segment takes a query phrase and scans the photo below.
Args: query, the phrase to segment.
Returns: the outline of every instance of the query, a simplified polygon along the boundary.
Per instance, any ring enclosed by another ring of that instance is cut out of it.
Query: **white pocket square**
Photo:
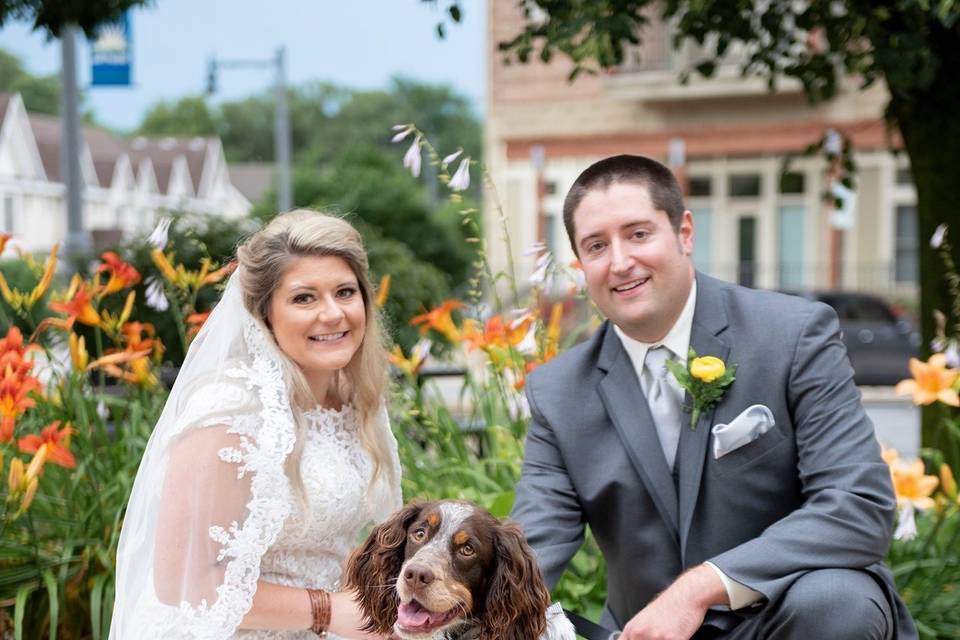
[[[728,424],[718,424],[712,427],[714,459],[718,459],[731,452],[755,440],[764,434],[776,424],[772,413],[769,408],[763,405],[758,404],[750,406]]]

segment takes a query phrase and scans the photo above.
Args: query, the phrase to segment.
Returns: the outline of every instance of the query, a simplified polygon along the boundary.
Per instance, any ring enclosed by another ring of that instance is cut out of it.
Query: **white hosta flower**
[[[952,369],[955,368],[960,368],[960,349],[955,341],[951,341],[944,352],[947,367]]]
[[[449,188],[454,191],[463,191],[469,188],[470,182],[469,168],[470,160],[469,156],[463,159],[448,184]]]
[[[97,415],[102,419],[100,420],[106,420],[110,414],[109,410],[103,400],[100,400],[97,405],[96,410]]]
[[[444,166],[448,165],[454,161],[463,151],[462,147],[455,152],[446,156],[442,159],[441,164]]]
[[[934,249],[939,249],[946,237],[947,231],[947,224],[940,224],[936,229],[930,240],[930,246]]]
[[[407,137],[414,129],[413,125],[396,124],[391,128],[398,133],[392,137],[391,142],[396,143],[401,141]]]
[[[529,284],[533,287],[543,287],[547,283],[550,273],[550,269],[553,263],[553,256],[549,251],[545,251],[538,258],[534,268],[534,271],[528,279]]]
[[[538,347],[536,337],[536,332],[537,330],[536,323],[531,323],[529,328],[524,338],[515,346],[518,352],[525,355],[534,355],[538,353]]]
[[[419,177],[421,169],[421,152],[420,148],[421,140],[421,136],[417,135],[413,142],[404,156],[403,161],[403,166],[409,169],[413,177]]]
[[[169,303],[165,295],[162,282],[156,277],[152,276],[147,279],[145,297],[146,303],[149,307],[161,312],[166,311],[169,307]]]
[[[533,256],[538,255],[547,249],[546,244],[538,241],[531,245],[523,252],[522,256]]]
[[[899,510],[896,529],[892,537],[897,540],[910,540],[915,539],[918,533],[915,520],[914,508],[909,502]]]
[[[164,249],[168,240],[168,232],[172,219],[168,217],[162,217],[148,239],[148,243],[152,246],[160,249]]]

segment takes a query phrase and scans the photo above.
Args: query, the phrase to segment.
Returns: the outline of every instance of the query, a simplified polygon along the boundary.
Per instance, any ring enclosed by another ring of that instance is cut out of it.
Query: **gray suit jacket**
[[[860,400],[834,312],[826,305],[780,294],[743,288],[697,274],[698,291],[690,345],[700,355],[714,355],[738,367],[735,381],[717,407],[701,417],[695,431],[683,425],[678,450],[676,483],[667,465],[646,402],[628,354],[607,321],[593,337],[532,372],[525,385],[531,413],[522,474],[512,515],[522,526],[551,588],[583,541],[584,525],[589,525],[608,563],[608,598],[603,621],[619,629],[685,569],[709,560],[732,578],[763,594],[767,604],[776,602],[796,578],[811,570],[834,567],[867,569],[887,591],[902,639],[917,636],[908,613],[894,591],[891,575],[881,563],[890,543],[896,506],[889,473]],[[727,423],[752,404],[764,404],[771,410],[777,424],[752,442],[715,460],[710,443],[712,424]],[[729,629],[752,612],[708,613],[707,622]]]

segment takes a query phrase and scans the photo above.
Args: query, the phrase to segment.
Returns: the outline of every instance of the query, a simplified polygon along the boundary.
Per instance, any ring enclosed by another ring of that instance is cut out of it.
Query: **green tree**
[[[149,0],[0,0],[0,28],[9,21],[29,21],[33,23],[33,29],[45,31],[52,37],[60,37],[61,31],[67,25],[76,25],[82,29],[88,37],[94,35],[97,26],[104,22],[115,20],[125,11],[130,8],[149,4]]]
[[[628,46],[639,44],[651,17],[659,7],[662,19],[675,26],[674,47],[692,41],[704,48],[703,58],[690,70],[708,76],[714,72],[718,60],[735,45],[745,48],[742,74],[766,77],[772,91],[779,77],[799,79],[812,103],[833,98],[844,76],[860,78],[863,88],[884,81],[890,94],[885,115],[901,134],[917,191],[922,334],[926,353],[935,333],[933,310],[951,311],[940,261],[927,242],[939,223],[954,223],[960,218],[955,187],[960,181],[960,88],[955,75],[960,65],[960,4],[950,0],[821,0],[756,2],[723,0],[523,0],[526,24],[517,36],[498,45],[503,54],[524,64],[534,56],[548,62],[557,53],[574,61],[573,77],[583,71],[612,70],[622,63]],[[923,440],[927,446],[942,446],[946,433],[938,429],[933,411],[924,411]],[[452,20],[460,20],[460,0],[443,0]],[[953,244],[954,260],[960,260],[960,241]]]
[[[148,136],[198,136],[217,135],[217,123],[214,115],[209,108],[205,99],[200,96],[189,96],[180,99],[174,103],[170,103],[163,101],[157,103],[148,110],[144,117],[143,121],[137,130],[138,134]]]
[[[28,111],[55,115],[59,112],[60,100],[60,84],[57,75],[39,76],[30,75],[23,67],[22,61],[13,54],[0,50],[0,91],[13,93],[19,92]]]

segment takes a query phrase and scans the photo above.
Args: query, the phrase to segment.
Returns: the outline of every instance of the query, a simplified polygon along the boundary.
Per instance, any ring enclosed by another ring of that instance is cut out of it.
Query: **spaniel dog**
[[[385,634],[391,633],[403,640],[574,640],[574,629],[565,617],[551,608],[549,594],[532,553],[517,525],[498,521],[486,511],[467,502],[441,501],[406,506],[373,531],[364,544],[355,551],[348,562],[345,583],[359,593],[359,603],[365,617],[367,631]]]

